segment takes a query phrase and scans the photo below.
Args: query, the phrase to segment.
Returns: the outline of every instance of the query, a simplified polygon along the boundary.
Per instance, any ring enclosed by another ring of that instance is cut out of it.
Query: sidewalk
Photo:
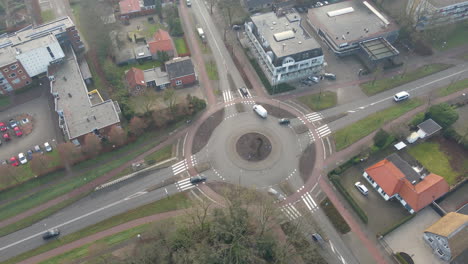
[[[141,225],[150,223],[170,218],[181,215],[187,212],[189,209],[182,209],[180,210],[172,211],[153,215],[137,219],[131,221],[111,228],[94,234],[89,236],[72,242],[35,256],[18,263],[20,264],[32,264],[40,262],[85,245],[101,239],[124,231]]]

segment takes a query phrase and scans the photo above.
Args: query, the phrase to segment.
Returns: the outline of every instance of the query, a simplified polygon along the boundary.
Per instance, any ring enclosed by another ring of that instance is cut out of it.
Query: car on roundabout
[[[206,177],[202,176],[198,176],[200,175],[193,177],[190,178],[190,182],[193,184],[197,184],[203,182],[204,182],[208,179]]]

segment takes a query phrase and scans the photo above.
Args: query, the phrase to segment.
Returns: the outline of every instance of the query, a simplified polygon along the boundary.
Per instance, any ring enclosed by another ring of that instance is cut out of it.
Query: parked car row
[[[332,73],[324,73],[324,74],[316,76],[310,76],[306,78],[301,80],[300,83],[304,85],[308,85],[310,86],[314,84],[318,84],[320,81],[321,80],[325,79],[332,80],[336,80],[336,75]]]
[[[43,149],[47,152],[51,152],[53,149],[51,145],[47,142],[45,142],[42,148],[38,145],[34,146],[33,150],[30,150],[32,149],[26,151],[26,154],[22,152],[17,155],[19,156],[14,156],[9,159],[8,161],[4,160],[1,164],[8,164],[8,163],[13,166],[18,166],[21,164],[26,164],[28,161],[33,159],[33,154],[35,153],[39,153],[43,154],[44,153]]]
[[[0,122],[0,132],[2,133],[2,137],[3,141],[9,141],[12,139],[10,134],[9,130],[12,130],[15,135],[15,136],[20,137],[23,135],[23,132],[19,126],[17,121],[13,119],[10,119],[8,123],[8,125],[4,122]],[[2,142],[0,139],[0,146]]]

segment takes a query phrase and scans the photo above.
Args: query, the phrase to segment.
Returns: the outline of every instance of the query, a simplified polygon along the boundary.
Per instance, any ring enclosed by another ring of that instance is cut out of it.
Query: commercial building
[[[120,109],[117,103],[111,100],[104,100],[97,90],[89,92],[88,91],[81,72],[74,52],[70,49],[60,64],[56,64],[48,68],[48,75],[51,82],[50,87],[52,96],[54,97],[55,109],[59,117],[59,126],[63,131],[65,139],[77,144],[83,143],[83,139],[87,134],[92,133],[98,136],[103,136],[110,130],[111,126],[116,125],[120,123],[119,113]]]
[[[276,13],[272,12],[261,14],[251,16],[249,21],[245,22],[245,31],[249,41],[251,51],[255,55],[257,60],[269,82],[273,85],[298,79],[317,73],[321,71],[324,60],[322,49],[318,42],[307,34],[301,26],[301,16],[291,9],[283,12]]]
[[[409,0],[407,4],[406,13],[413,19],[416,29],[421,30],[432,27],[459,22],[468,18],[468,0]]]
[[[254,12],[262,10],[262,9],[271,8],[274,3],[275,3],[275,0],[243,0],[243,4],[246,10],[250,12]]]
[[[33,77],[46,73],[49,66],[59,62],[64,59],[65,55],[62,49],[62,45],[71,45],[76,52],[82,51],[84,46],[76,29],[72,21],[69,17],[64,17],[42,25],[36,26],[31,25],[13,33],[0,35],[0,93],[5,94],[13,91],[31,83]]]
[[[376,190],[386,201],[393,198],[397,199],[411,214],[419,211],[449,191],[448,183],[440,176],[430,172],[428,175],[418,173],[417,169],[411,166],[399,156],[394,153],[383,160],[366,169],[363,176]]]
[[[361,56],[372,63],[377,63],[385,59],[391,58],[400,54],[391,44],[398,38],[399,28],[395,22],[381,12],[368,1],[344,1],[338,3],[308,10],[307,21],[312,28],[316,31],[319,36],[337,56],[345,56],[353,54],[357,54]]]

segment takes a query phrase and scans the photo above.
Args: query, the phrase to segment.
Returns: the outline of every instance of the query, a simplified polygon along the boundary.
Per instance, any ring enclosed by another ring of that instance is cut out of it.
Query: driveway
[[[421,211],[412,219],[389,234],[384,239],[394,252],[405,252],[411,256],[416,264],[420,263],[429,264],[440,264],[445,263],[434,255],[430,247],[424,241],[422,237],[424,230],[435,222],[441,218],[431,207],[427,207]]]
[[[33,130],[30,134],[17,138],[11,130],[10,133],[12,140],[8,142],[2,142],[0,149],[0,159],[8,159],[12,156],[16,155],[21,152],[25,152],[30,149],[35,145],[40,145],[47,141],[53,145],[53,147],[56,146],[56,141],[58,133],[58,119],[54,119],[54,114],[53,107],[49,93],[43,92],[40,96],[36,98],[0,112],[0,120],[4,122],[23,113],[28,114],[33,117]],[[23,94],[18,94],[17,96],[23,96]]]

